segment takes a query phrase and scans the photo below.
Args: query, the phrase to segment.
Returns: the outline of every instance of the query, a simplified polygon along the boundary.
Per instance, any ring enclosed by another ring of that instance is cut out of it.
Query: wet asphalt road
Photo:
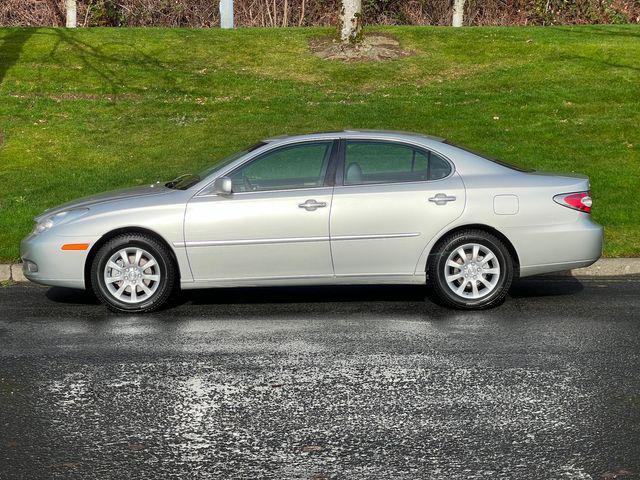
[[[486,312],[451,312],[424,300],[425,289],[400,287],[211,290],[191,293],[163,312],[142,317],[108,314],[83,293],[32,286],[0,287],[0,478],[130,479],[135,478],[278,478],[589,479],[640,479],[640,279],[583,280],[541,277],[516,284],[505,306]]]

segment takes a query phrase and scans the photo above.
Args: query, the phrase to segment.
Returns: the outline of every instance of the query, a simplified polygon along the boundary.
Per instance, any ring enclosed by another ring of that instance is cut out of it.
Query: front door
[[[185,221],[185,243],[193,275],[195,281],[245,284],[267,280],[282,280],[333,277],[333,270],[329,238],[329,220],[333,188],[325,185],[333,145],[333,141],[314,141],[276,148],[239,167],[230,174],[233,193],[227,196],[213,195],[196,196],[187,205]]]
[[[331,240],[335,273],[337,277],[413,276],[422,252],[431,239],[443,228],[461,215],[465,201],[465,191],[463,183],[449,162],[433,152],[400,143],[379,141],[347,140],[342,153],[344,160],[338,168],[338,183],[334,190],[331,221]]]

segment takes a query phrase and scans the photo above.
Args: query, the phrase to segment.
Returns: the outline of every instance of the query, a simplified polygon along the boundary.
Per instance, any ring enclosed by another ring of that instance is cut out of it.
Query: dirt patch
[[[361,42],[354,44],[343,44],[331,36],[314,40],[310,42],[310,47],[313,52],[321,58],[333,60],[341,60],[346,62],[359,61],[384,61],[409,56],[413,54],[411,51],[402,49],[397,39],[391,35],[375,34],[371,34],[364,37]]]

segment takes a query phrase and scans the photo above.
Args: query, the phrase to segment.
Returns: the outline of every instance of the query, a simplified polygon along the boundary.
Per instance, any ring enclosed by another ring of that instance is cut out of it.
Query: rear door
[[[413,275],[419,258],[427,243],[443,228],[461,215],[465,201],[464,185],[450,162],[437,154],[415,146],[389,141],[342,140],[330,222],[331,247],[336,276],[404,276]]]

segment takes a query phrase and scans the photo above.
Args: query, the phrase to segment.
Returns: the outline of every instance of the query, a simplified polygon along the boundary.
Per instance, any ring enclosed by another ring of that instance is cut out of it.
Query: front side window
[[[344,170],[344,185],[353,185],[410,182],[441,179],[451,174],[451,166],[447,161],[435,153],[405,145],[387,142],[347,141],[346,146]]]
[[[283,147],[267,153],[232,172],[230,175],[234,192],[247,192],[318,187],[323,185],[332,149],[332,141],[321,141],[294,145]]]

